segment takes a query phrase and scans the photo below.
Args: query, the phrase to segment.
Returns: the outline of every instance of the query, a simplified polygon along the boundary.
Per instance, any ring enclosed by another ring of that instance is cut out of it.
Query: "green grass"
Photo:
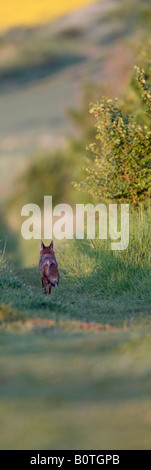
[[[150,210],[146,210],[140,221],[136,212],[130,213],[130,239],[128,248],[124,251],[113,251],[109,249],[110,242],[100,240],[96,238],[92,243],[88,240],[74,240],[62,242],[56,245],[56,255],[59,266],[60,276],[59,290],[52,289],[52,297],[43,295],[41,287],[41,280],[38,268],[39,252],[39,241],[24,241],[22,246],[23,260],[28,267],[23,269],[11,266],[4,262],[1,266],[2,277],[1,284],[1,303],[12,303],[12,307],[22,312],[23,318],[34,317],[52,319],[56,321],[60,319],[69,320],[74,320],[107,324],[108,323],[116,327],[141,323],[150,324],[151,278],[151,259]]]
[[[101,242],[97,239],[91,244],[88,240],[64,242],[55,249],[60,271],[60,283],[58,289],[53,289],[51,296],[42,294],[40,274],[37,267],[21,268],[12,265],[2,257],[0,267],[0,285],[1,289],[0,310],[0,391],[1,401],[0,410],[2,434],[1,439],[1,449],[85,449],[150,449],[151,421],[150,407],[151,385],[151,327],[150,302],[151,298],[150,285],[151,281],[150,260],[150,221],[149,212],[145,212],[140,222],[135,213],[131,217],[131,230],[129,248],[122,252],[111,252],[105,242]],[[39,254],[36,247],[37,262]]]
[[[138,332],[122,332],[124,331],[93,333],[87,335],[83,333],[64,333],[48,331],[43,334],[9,334],[5,332],[1,337],[0,356],[1,378],[1,391],[0,420],[2,432],[1,437],[1,449],[106,449],[150,449],[151,417],[150,411],[151,377],[151,359],[150,349],[151,333],[145,330]]]
[[[83,241],[72,241],[63,244],[62,248],[58,248],[56,256],[59,264],[60,276],[59,289],[52,289],[52,296],[43,295],[41,285],[41,279],[38,267],[26,268],[16,268],[12,267],[6,263],[2,264],[1,295],[1,303],[11,303],[12,308],[22,312],[23,318],[34,317],[50,319],[57,321],[60,319],[71,320],[109,324],[115,326],[119,326],[136,324],[140,322],[150,323],[150,312],[151,290],[150,253],[149,246],[145,253],[139,250],[139,244],[132,248],[133,241],[131,241],[129,249],[124,252],[114,252],[106,248],[106,242],[94,241],[94,249],[87,240]],[[37,265],[38,261],[39,253],[37,253]]]

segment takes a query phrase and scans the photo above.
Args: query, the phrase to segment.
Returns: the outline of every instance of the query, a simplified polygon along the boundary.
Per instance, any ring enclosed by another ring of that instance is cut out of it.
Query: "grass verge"
[[[99,448],[110,449],[150,449],[151,419],[150,409],[151,381],[151,353],[150,346],[151,336],[150,303],[151,298],[150,285],[151,278],[150,267],[150,240],[149,217],[145,213],[141,221],[136,218],[131,231],[129,247],[125,252],[113,252],[107,249],[106,244],[96,239],[93,243],[87,240],[67,242],[58,247],[56,254],[60,271],[60,283],[57,290],[53,289],[51,296],[42,294],[40,274],[37,267],[29,268],[16,268],[2,257],[0,267],[0,285],[1,289],[0,312],[0,377],[1,389],[0,421],[2,430],[1,449],[95,449]]]

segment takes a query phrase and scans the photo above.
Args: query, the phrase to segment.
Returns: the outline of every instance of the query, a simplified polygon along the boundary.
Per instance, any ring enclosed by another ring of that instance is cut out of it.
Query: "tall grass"
[[[1,303],[7,303],[12,302],[12,308],[22,313],[23,317],[37,317],[56,320],[83,321],[94,322],[119,326],[144,322],[150,322],[151,280],[151,261],[150,248],[151,244],[150,223],[150,209],[143,212],[141,220],[139,219],[136,212],[130,214],[130,239],[128,248],[123,251],[110,251],[110,241],[96,239],[92,240],[66,240],[56,244],[56,257],[58,262],[60,274],[60,282],[57,291],[53,288],[51,297],[42,294],[40,273],[38,269],[39,253],[39,241],[24,242],[24,262],[26,259],[26,268],[15,268],[6,263],[1,269],[1,281],[2,285],[1,296]],[[28,264],[25,256],[29,250]]]

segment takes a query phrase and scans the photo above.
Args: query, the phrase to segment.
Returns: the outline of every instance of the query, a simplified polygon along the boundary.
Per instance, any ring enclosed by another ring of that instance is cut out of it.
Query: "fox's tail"
[[[48,279],[52,286],[57,287],[59,282],[59,273],[56,265],[50,261],[48,260],[46,271],[46,274]]]

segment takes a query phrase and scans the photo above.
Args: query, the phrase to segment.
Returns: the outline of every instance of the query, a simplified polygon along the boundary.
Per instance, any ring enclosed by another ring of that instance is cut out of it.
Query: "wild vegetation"
[[[94,197],[110,200],[132,203],[137,206],[150,200],[151,188],[151,132],[147,126],[137,124],[133,115],[124,115],[119,106],[117,99],[104,98],[90,107],[90,113],[94,114],[96,122],[96,142],[89,144],[88,148],[92,155],[90,161],[86,168],[87,176],[84,182],[78,185],[74,185],[78,188],[88,192]],[[150,116],[151,106],[151,85],[145,79],[145,70],[136,66],[136,76],[142,97],[146,105],[146,111]]]

